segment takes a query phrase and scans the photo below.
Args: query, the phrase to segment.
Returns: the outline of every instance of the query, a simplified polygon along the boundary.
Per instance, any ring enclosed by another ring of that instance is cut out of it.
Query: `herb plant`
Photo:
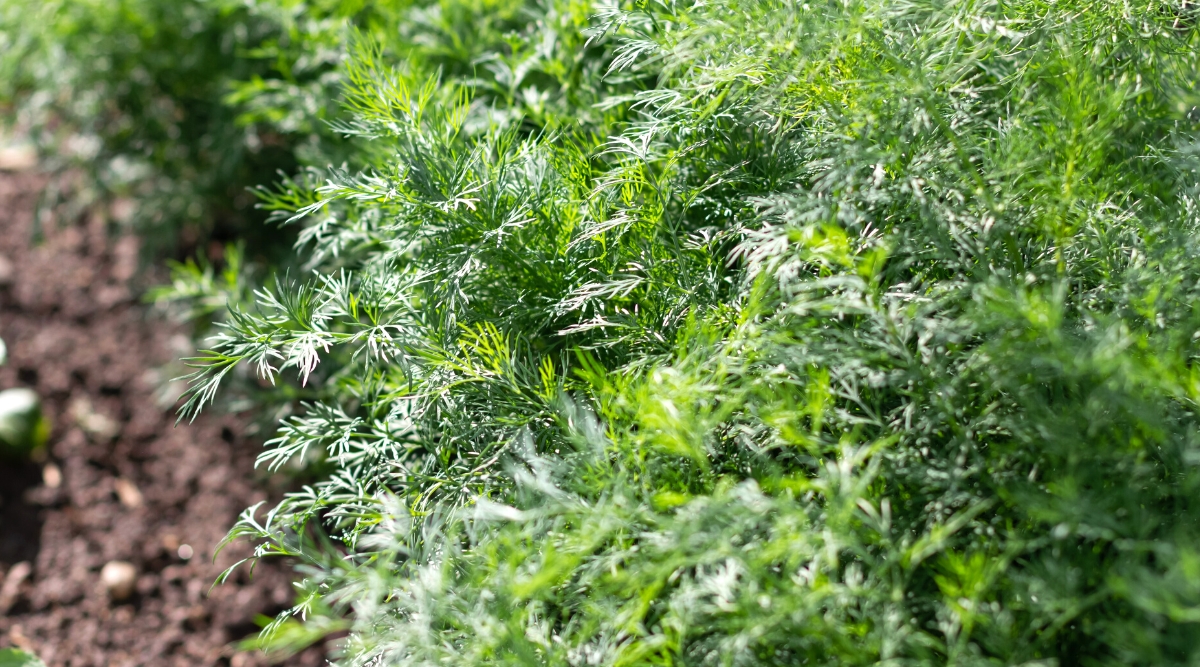
[[[282,422],[259,462],[270,469],[305,460],[322,478],[271,509],[249,508],[230,536],[259,539],[258,555],[293,555],[304,563],[298,604],[267,630],[286,649],[348,627],[339,665],[1195,664],[1200,658],[1200,447],[1198,130],[1198,11],[1191,2],[912,0],[908,2],[721,0],[712,3],[442,0],[399,11],[400,31],[353,40],[342,76],[353,164],[308,172],[261,196],[265,206],[298,227],[305,273],[282,276],[233,304],[209,350],[197,358],[185,415],[203,408],[234,369],[245,368],[311,400]]]

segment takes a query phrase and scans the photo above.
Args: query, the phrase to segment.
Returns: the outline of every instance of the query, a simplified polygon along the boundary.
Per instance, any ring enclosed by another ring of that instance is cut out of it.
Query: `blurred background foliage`
[[[0,7],[0,107],[7,132],[33,139],[48,169],[83,171],[88,177],[83,186],[50,188],[47,205],[70,200],[74,210],[109,206],[112,219],[136,224],[152,255],[183,256],[200,249],[215,258],[220,244],[240,239],[274,263],[285,263],[292,236],[264,224],[249,188],[271,182],[306,165],[353,163],[356,155],[327,124],[341,115],[341,62],[351,35],[367,35],[395,59],[479,87],[482,99],[502,99],[521,123],[548,124],[545,100],[517,98],[538,73],[512,69],[537,51],[519,31],[529,25],[527,2],[474,0],[433,3],[408,0],[115,0],[13,0]],[[497,54],[521,45],[528,53]],[[571,19],[582,24],[587,17],[577,12]],[[571,106],[560,101],[558,112]]]
[[[249,188],[295,170],[306,160],[337,151],[323,122],[338,110],[337,70],[343,36],[358,25],[369,29],[401,3],[329,2],[243,2],[236,0],[113,0],[13,0],[0,6],[0,102],[8,132],[32,138],[49,170],[86,174],[84,182],[52,183],[45,204],[72,203],[72,210],[109,210],[109,218],[136,226],[152,256],[181,256],[200,250],[216,256],[222,241],[242,240],[275,261],[284,261],[289,242],[287,233],[264,225]]]

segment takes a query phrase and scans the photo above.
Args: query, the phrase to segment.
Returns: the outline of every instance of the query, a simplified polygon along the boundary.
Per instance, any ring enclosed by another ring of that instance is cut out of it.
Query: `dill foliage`
[[[1197,9],[1188,1],[985,0],[636,2],[446,0],[407,8],[387,35],[354,39],[340,75],[347,114],[334,128],[355,147],[347,166],[310,170],[261,195],[264,205],[298,228],[304,269],[235,301],[195,369],[185,415],[204,407],[233,368],[247,368],[306,400],[259,457],[272,470],[299,461],[320,472],[317,481],[268,510],[247,509],[229,538],[255,538],[259,554],[301,558],[298,604],[268,627],[268,643],[293,648],[345,628],[338,665],[1195,664],[1200,658],[1200,365],[1200,239]]]

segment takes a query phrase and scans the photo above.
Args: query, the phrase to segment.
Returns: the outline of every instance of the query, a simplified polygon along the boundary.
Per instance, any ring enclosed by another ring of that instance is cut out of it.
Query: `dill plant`
[[[187,415],[211,402],[224,378],[245,368],[311,399],[282,422],[259,462],[273,468],[304,460],[322,477],[267,511],[249,508],[230,535],[259,540],[258,554],[301,558],[298,604],[267,629],[277,647],[294,647],[346,628],[337,663],[351,665],[1194,664],[1200,657],[1200,578],[1197,312],[1197,13],[1191,2],[811,2],[724,0],[710,3],[446,2],[413,7],[398,42],[357,41],[342,75],[357,166],[311,171],[262,196],[265,205],[299,228],[306,269],[235,301],[193,375]],[[511,10],[500,43],[473,40],[470,72],[437,60],[465,45],[445,25]]]

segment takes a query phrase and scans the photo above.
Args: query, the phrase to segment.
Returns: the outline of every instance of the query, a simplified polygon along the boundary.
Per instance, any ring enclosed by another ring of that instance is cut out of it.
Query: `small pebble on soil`
[[[126,601],[133,594],[137,580],[137,568],[131,563],[123,561],[110,561],[104,565],[100,573],[100,580],[106,592],[113,601]]]

